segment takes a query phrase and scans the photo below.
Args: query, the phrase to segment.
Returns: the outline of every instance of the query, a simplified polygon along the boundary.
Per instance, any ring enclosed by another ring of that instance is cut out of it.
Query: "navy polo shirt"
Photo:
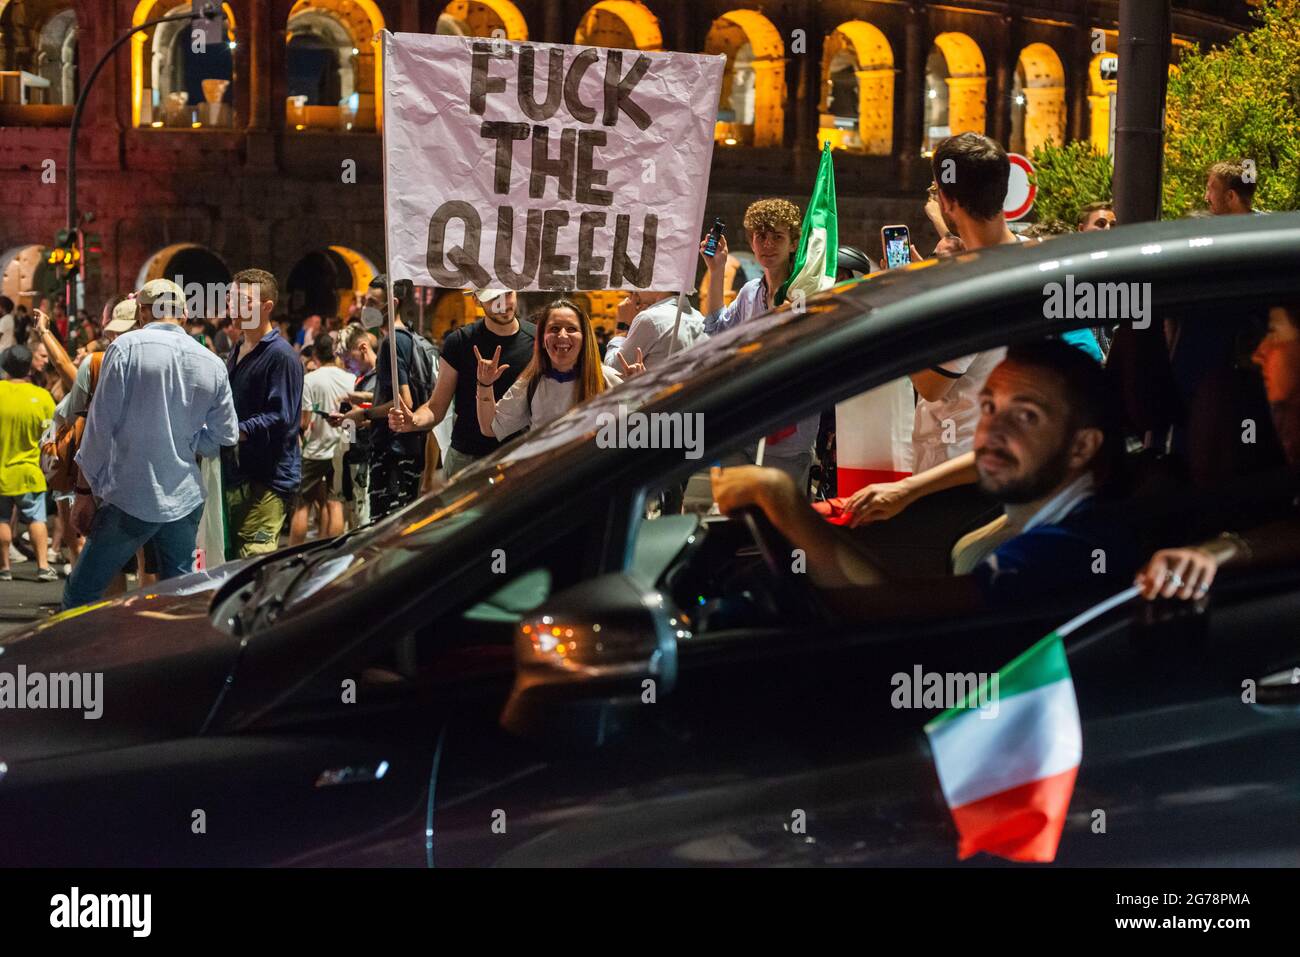
[[[240,433],[247,437],[223,456],[224,471],[223,480],[228,488],[247,482],[262,483],[285,497],[296,493],[301,481],[301,453],[299,439],[304,373],[300,358],[291,345],[273,328],[258,343],[242,362],[238,358],[248,346],[240,337],[226,362]]]
[[[991,607],[1014,606],[1055,595],[1066,597],[1077,591],[1105,587],[1118,591],[1131,584],[1142,559],[1136,537],[1130,528],[1099,516],[1094,498],[1090,497],[1078,503],[1059,523],[1039,525],[1005,542],[970,572]]]

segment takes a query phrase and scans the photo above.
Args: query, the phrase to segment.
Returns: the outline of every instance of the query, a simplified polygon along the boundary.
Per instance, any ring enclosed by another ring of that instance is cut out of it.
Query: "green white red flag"
[[[964,860],[981,851],[1019,862],[1049,862],[1055,859],[1082,755],[1082,734],[1075,693],[1062,638],[1077,628],[1133,597],[1137,590],[1132,587],[1098,605],[1049,634],[999,671],[996,708],[977,707],[990,700],[987,682],[956,706],[925,725],[941,786],[959,835],[958,856]]]
[[[806,297],[833,286],[838,265],[838,227],[836,195],[831,151],[827,143],[822,152],[819,169],[811,198],[803,219],[800,241],[792,263],[790,275],[778,290],[773,301],[778,305],[801,294]]]

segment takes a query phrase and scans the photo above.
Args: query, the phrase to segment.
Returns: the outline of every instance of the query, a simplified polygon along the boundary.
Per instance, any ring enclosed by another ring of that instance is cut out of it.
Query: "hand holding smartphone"
[[[883,253],[882,261],[886,269],[892,269],[911,264],[911,246],[909,230],[905,224],[883,226],[881,230],[881,234]]]

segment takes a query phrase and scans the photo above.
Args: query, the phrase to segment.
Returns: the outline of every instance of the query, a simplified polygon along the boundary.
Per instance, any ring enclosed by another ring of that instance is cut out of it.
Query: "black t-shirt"
[[[421,457],[426,437],[426,432],[394,433],[388,429],[386,417],[372,421],[372,445],[375,450],[388,451],[400,458],[408,459]],[[378,347],[373,405],[377,407],[392,400],[391,349],[386,336]],[[398,385],[409,385],[414,353],[414,341],[409,331],[400,327],[396,330]]]
[[[532,359],[536,329],[534,324],[520,321],[518,331],[510,336],[499,336],[489,330],[483,318],[470,326],[458,329],[448,335],[443,343],[442,362],[450,363],[457,373],[455,399],[456,417],[452,434],[452,447],[464,454],[478,456],[489,454],[503,443],[482,434],[477,419],[477,359],[474,352],[475,346],[484,359],[491,358],[497,348],[501,348],[500,364],[509,366],[497,380],[494,387],[495,398],[499,401]]]

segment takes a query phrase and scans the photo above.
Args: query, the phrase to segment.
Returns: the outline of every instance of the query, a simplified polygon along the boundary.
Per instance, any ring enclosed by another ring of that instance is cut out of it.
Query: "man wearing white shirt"
[[[654,368],[671,354],[675,354],[708,337],[704,333],[704,316],[686,302],[678,323],[676,294],[670,291],[633,291],[618,306],[618,320],[629,323],[627,334],[619,344],[608,351],[605,364],[617,369],[616,361],[619,354],[630,366],[640,360],[649,369]],[[673,336],[675,326],[677,330],[675,342]]]
[[[967,251],[1018,242],[1006,224],[1003,209],[1011,169],[1007,154],[997,142],[981,134],[965,133],[941,141],[932,158],[939,210],[946,227],[960,238]],[[970,451],[979,417],[978,395],[991,371],[1004,358],[1005,349],[996,349],[948,361],[910,375],[918,394],[913,437],[913,470],[916,475]]]
[[[300,544],[306,540],[309,516],[312,505],[317,504],[320,510],[319,534],[322,539],[340,535],[345,527],[342,489],[343,455],[348,444],[344,428],[331,424],[330,416],[338,413],[341,403],[355,387],[355,377],[343,367],[335,348],[334,337],[326,332],[317,336],[310,347],[320,366],[305,375],[302,402],[302,427],[305,431],[302,452],[302,477],[290,528],[290,545]]]

